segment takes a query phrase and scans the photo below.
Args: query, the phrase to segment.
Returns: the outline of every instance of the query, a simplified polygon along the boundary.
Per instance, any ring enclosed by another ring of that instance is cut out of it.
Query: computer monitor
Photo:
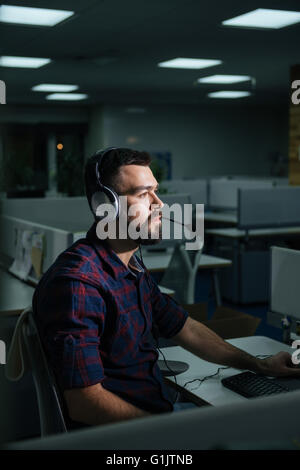
[[[299,284],[300,262],[300,250],[294,250],[282,247],[275,246],[271,248],[271,271],[270,294],[270,306],[271,312],[283,315],[287,315],[300,320],[300,293]]]

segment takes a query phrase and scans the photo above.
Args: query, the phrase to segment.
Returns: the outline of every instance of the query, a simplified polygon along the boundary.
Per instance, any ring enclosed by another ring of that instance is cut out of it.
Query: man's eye
[[[142,198],[146,197],[147,193],[147,192],[140,194],[139,197]]]

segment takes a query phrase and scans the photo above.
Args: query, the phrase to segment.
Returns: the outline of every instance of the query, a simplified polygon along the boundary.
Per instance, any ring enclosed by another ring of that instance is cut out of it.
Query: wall
[[[173,158],[173,178],[188,177],[198,177],[214,175],[233,174],[270,175],[272,163],[269,157],[277,153],[287,158],[288,148],[288,108],[259,108],[228,104],[207,107],[187,106],[146,106],[146,112],[128,113],[125,106],[105,106],[101,118],[96,114],[99,132],[103,123],[103,136],[101,140],[104,146],[125,146],[147,151],[171,151]],[[93,139],[89,139],[89,148],[93,148]],[[93,134],[97,135],[92,118]],[[99,148],[96,138],[94,148]]]
[[[159,151],[168,151],[172,153],[173,165],[173,178],[190,177],[198,177],[229,174],[238,175],[244,174],[265,176],[270,174],[272,164],[270,159],[270,155],[280,154],[287,159],[288,153],[288,107],[264,107],[258,108],[244,105],[240,103],[213,104],[209,106],[180,106],[176,105],[146,106],[146,112],[127,112],[126,106],[101,106],[92,108],[64,106],[58,107],[14,107],[6,105],[5,110],[1,117],[0,122],[61,122],[72,123],[85,122],[90,124],[85,143],[85,158],[96,150],[107,146],[125,146],[152,152]]]
[[[6,124],[11,123],[58,123],[87,122],[89,114],[87,106],[86,108],[78,106],[55,105],[49,106],[50,105],[38,106],[27,106],[23,105],[19,106],[15,106],[7,104],[1,108],[0,123],[4,123]]]

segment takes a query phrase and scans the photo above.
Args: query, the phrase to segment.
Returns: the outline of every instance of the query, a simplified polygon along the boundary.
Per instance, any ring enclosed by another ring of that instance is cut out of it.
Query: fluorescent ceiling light
[[[73,101],[82,100],[87,98],[88,96],[87,94],[73,93],[54,93],[47,96],[46,97],[47,100],[56,100]]]
[[[216,91],[218,92],[214,92],[208,93],[208,97],[213,98],[232,98],[230,99],[246,97],[251,95],[251,93],[247,91]]]
[[[58,10],[39,8],[25,7],[6,5],[2,5],[0,8],[0,22],[8,23],[23,24],[31,25],[48,26],[53,26],[59,23],[74,14],[74,11]]]
[[[203,59],[183,58],[177,58],[170,60],[162,62],[161,62],[157,65],[160,67],[190,69],[199,69],[208,67],[220,64],[223,62],[219,60],[207,59]]]
[[[277,29],[285,27],[300,22],[300,12],[259,8],[255,10],[250,12],[233,18],[222,22],[223,25],[228,26],[244,27],[255,28],[270,28]]]
[[[74,91],[78,89],[78,85],[55,84],[40,84],[33,87],[32,86],[32,91],[47,92],[70,92]]]
[[[5,56],[1,56],[0,59],[0,66],[9,67],[31,68],[38,68],[51,62],[51,59],[45,58],[37,58],[25,57]]]
[[[206,77],[200,78],[197,80],[199,83],[218,84],[229,84],[242,82],[246,81],[251,80],[251,76],[239,75],[212,75]]]

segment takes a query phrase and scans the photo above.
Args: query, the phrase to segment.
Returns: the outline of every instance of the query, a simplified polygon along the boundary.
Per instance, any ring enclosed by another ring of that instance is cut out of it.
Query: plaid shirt
[[[33,300],[33,308],[43,344],[61,390],[90,386],[100,382],[103,387],[136,406],[150,412],[158,412],[171,411],[173,407],[168,395],[157,363],[158,353],[151,334],[153,319],[161,336],[169,339],[178,333],[186,321],[187,313],[170,297],[161,293],[158,287],[136,257],[132,257],[129,264],[133,269],[127,268],[109,246],[96,238],[94,224],[85,238],[77,241],[60,255],[44,275],[36,289]]]

